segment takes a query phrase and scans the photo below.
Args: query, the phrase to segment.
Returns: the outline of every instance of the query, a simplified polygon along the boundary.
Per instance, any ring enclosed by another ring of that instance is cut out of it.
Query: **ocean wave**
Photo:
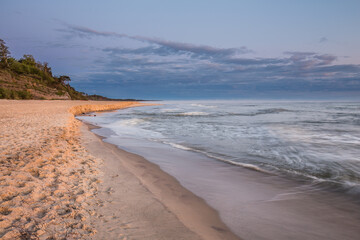
[[[184,145],[179,144],[170,142],[162,141],[161,142],[163,143],[182,150],[191,151],[203,154],[210,158],[233,165],[245,168],[256,171],[269,174],[274,174],[270,172],[255,165],[247,163],[243,163],[226,159],[216,156],[205,151],[200,150],[184,146]]]
[[[264,169],[252,164],[238,162],[224,159],[213,156],[211,157],[214,158],[215,158],[220,161],[228,163],[233,165],[238,166],[252,170],[264,173],[273,175],[274,174]],[[212,156],[207,155],[210,157]]]
[[[117,122],[118,124],[126,126],[134,126],[144,122],[146,121],[144,119],[136,118],[131,118],[133,119],[122,120]]]
[[[255,115],[266,114],[280,113],[283,112],[292,112],[292,111],[287,109],[281,108],[268,108],[270,109],[266,109],[258,110],[255,114]]]
[[[218,116],[248,116],[248,117],[260,115],[269,114],[276,114],[284,112],[294,112],[294,111],[286,109],[280,108],[271,108],[269,109],[263,109],[256,111],[258,112],[242,113],[233,112],[220,114],[216,115]]]
[[[189,151],[193,151],[194,149],[178,144],[170,142],[162,142],[176,148]]]
[[[156,117],[162,116],[167,117],[191,116],[203,116],[216,117],[237,116],[242,116],[249,117],[266,114],[275,114],[283,112],[293,112],[293,111],[285,109],[277,108],[273,108],[275,109],[266,109],[260,110],[256,112],[241,113],[235,112],[222,112],[214,113],[199,111],[193,111],[178,113],[179,109],[164,109],[159,112],[143,113],[137,113],[139,114],[134,113],[133,115],[147,116]]]
[[[191,104],[189,105],[198,107],[209,108],[217,108],[217,106],[210,105],[196,104]]]
[[[169,108],[165,109],[161,109],[160,112],[166,113],[170,112],[169,113],[173,112],[177,112],[181,109],[177,108]]]
[[[186,113],[182,113],[176,114],[179,116],[204,116],[209,115],[209,113],[203,112],[184,112]]]

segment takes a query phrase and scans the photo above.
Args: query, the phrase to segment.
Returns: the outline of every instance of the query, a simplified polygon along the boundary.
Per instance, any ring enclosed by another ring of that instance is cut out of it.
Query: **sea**
[[[326,235],[324,228],[331,228],[331,220],[338,218],[344,220],[344,208],[353,212],[346,215],[355,224],[360,222],[359,208],[360,192],[360,102],[281,101],[208,100],[210,101],[169,101],[153,102],[158,105],[123,109],[118,111],[77,117],[101,128],[93,130],[97,134],[103,136],[105,141],[112,143],[125,150],[143,156],[177,178],[181,184],[204,199],[219,212],[223,220],[236,233],[245,239],[275,239],[296,239],[296,237],[310,239],[325,239]],[[276,233],[276,228],[289,221],[285,214],[273,211],[278,208],[280,212],[293,213],[300,216],[293,225],[299,224],[304,228],[308,214],[322,214],[331,210],[335,215],[327,222],[322,218],[314,217],[311,223],[316,229],[305,231],[304,235],[285,235],[281,229]],[[340,234],[342,230],[359,234],[356,226],[340,224],[340,228],[331,236],[352,239],[352,234],[347,238]],[[272,230],[266,230],[267,219],[263,219],[266,212],[272,219]],[[304,206],[303,210],[297,210],[299,198]],[[279,202],[287,201],[283,208]]]

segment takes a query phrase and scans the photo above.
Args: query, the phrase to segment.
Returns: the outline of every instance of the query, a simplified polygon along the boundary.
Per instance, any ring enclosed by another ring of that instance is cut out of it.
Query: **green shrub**
[[[33,98],[32,94],[27,91],[22,90],[16,91],[18,90],[12,90],[8,89],[0,88],[0,99],[31,99]]]
[[[16,61],[14,61],[10,63],[10,69],[15,72],[19,74],[23,74],[26,73],[26,68],[25,70],[24,65]]]
[[[9,99],[10,97],[10,91],[7,89],[0,88],[0,99]]]
[[[31,93],[28,93],[30,92],[23,90],[25,91],[17,91],[17,96],[18,94],[19,99],[32,99],[32,97]]]

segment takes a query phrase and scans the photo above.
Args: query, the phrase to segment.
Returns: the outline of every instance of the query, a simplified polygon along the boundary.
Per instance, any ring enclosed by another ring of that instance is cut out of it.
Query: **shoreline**
[[[141,185],[154,196],[159,203],[171,214],[172,214],[187,228],[203,239],[239,239],[222,221],[217,211],[211,207],[201,198],[197,196],[184,187],[172,176],[160,169],[158,165],[152,163],[139,155],[128,152],[119,148],[115,145],[102,141],[102,137],[90,131],[99,127],[83,122],[87,129],[82,129],[87,139],[91,138],[90,134],[96,137],[97,141],[92,137],[93,144],[85,144],[93,156],[106,158],[104,165],[112,163],[114,168],[118,168],[123,167],[139,180]],[[112,178],[110,182],[105,180],[102,184],[101,188],[105,191],[111,187],[115,192],[121,190],[121,187],[115,187]],[[178,235],[170,235],[165,239],[183,239]],[[106,201],[107,196],[105,195],[102,200]],[[107,152],[105,157],[103,152]]]
[[[44,239],[48,238],[103,239],[125,239],[129,238],[148,239],[238,239],[219,219],[217,212],[209,207],[204,201],[182,187],[174,178],[160,170],[160,168],[140,157],[123,152],[113,145],[106,144],[86,127],[82,122],[76,119],[74,115],[87,112],[108,111],[124,108],[149,105],[135,102],[67,101],[32,100],[0,100],[0,216],[0,239],[16,239],[22,236]],[[117,162],[119,155],[123,158],[129,158],[135,161],[126,165],[126,159]],[[93,148],[84,147],[84,141],[93,142]],[[98,158],[89,152],[100,150]],[[105,184],[110,183],[110,187],[104,189]],[[110,161],[103,161],[106,157]],[[197,205],[190,206],[193,202]]]
[[[209,158],[205,155],[190,151],[186,151],[139,137],[128,136],[126,130],[117,129],[111,126],[92,131],[104,137],[106,142],[114,144],[119,148],[141,156],[160,167],[164,171],[177,179],[180,184],[204,200],[219,213],[223,222],[238,236],[245,239],[352,239],[359,234],[359,205],[347,197],[335,192],[324,191],[303,181],[296,181],[280,176],[267,174],[235,166]],[[94,119],[94,123],[104,121]],[[124,130],[126,135],[121,134]]]
[[[147,105],[134,102],[119,103],[74,101],[18,101],[0,100],[0,239],[17,239],[23,236],[44,239],[50,238],[91,239],[237,239],[290,239],[351,239],[359,233],[358,226],[360,222],[358,205],[348,202],[341,196],[302,186],[275,176],[266,176],[248,169],[236,168],[225,163],[207,159],[195,153],[173,150],[168,152],[153,148],[140,147],[133,155],[129,149],[101,141],[102,137],[90,131],[91,126],[75,118],[74,113],[105,111]],[[178,165],[166,165],[165,159],[170,159]],[[124,145],[133,143],[125,138]]]

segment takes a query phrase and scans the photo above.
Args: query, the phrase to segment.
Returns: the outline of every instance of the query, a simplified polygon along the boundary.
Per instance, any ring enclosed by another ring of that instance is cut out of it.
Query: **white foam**
[[[137,137],[141,138],[145,136],[149,138],[163,138],[162,134],[158,132],[145,129],[144,130],[141,126],[137,126],[140,124],[146,122],[146,120],[137,118],[131,118],[133,119],[120,120],[110,124],[105,125],[102,127],[108,128],[114,131],[117,135],[122,136]]]
[[[255,165],[251,164],[244,163],[228,160],[215,156],[204,151],[199,150],[191,148],[178,144],[170,142],[162,142],[162,143],[170,145],[173,147],[183,150],[196,152],[201,153],[211,158],[216,159],[223,162],[231,164],[237,166],[253,170],[269,174],[273,174],[272,173],[261,168]]]
[[[188,116],[205,116],[210,114],[203,112],[186,112],[184,113],[180,113],[177,115]]]
[[[166,113],[167,112],[178,112],[179,110],[179,108],[170,108],[166,109],[162,109],[159,111],[164,112]]]
[[[187,147],[179,144],[168,142],[164,142],[164,143],[172,146],[173,147],[184,150],[190,151],[194,150],[192,149]]]
[[[117,122],[118,124],[126,126],[134,126],[139,124],[145,122],[145,120],[137,118],[133,118],[131,119],[124,120],[118,121]]]
[[[205,153],[208,156],[212,158],[214,158],[220,161],[234,165],[253,170],[269,174],[273,174],[272,173],[255,165],[251,164],[244,163],[228,160],[221,158]]]
[[[189,105],[198,107],[211,108],[217,108],[217,106],[206,105],[198,104],[191,104]]]

